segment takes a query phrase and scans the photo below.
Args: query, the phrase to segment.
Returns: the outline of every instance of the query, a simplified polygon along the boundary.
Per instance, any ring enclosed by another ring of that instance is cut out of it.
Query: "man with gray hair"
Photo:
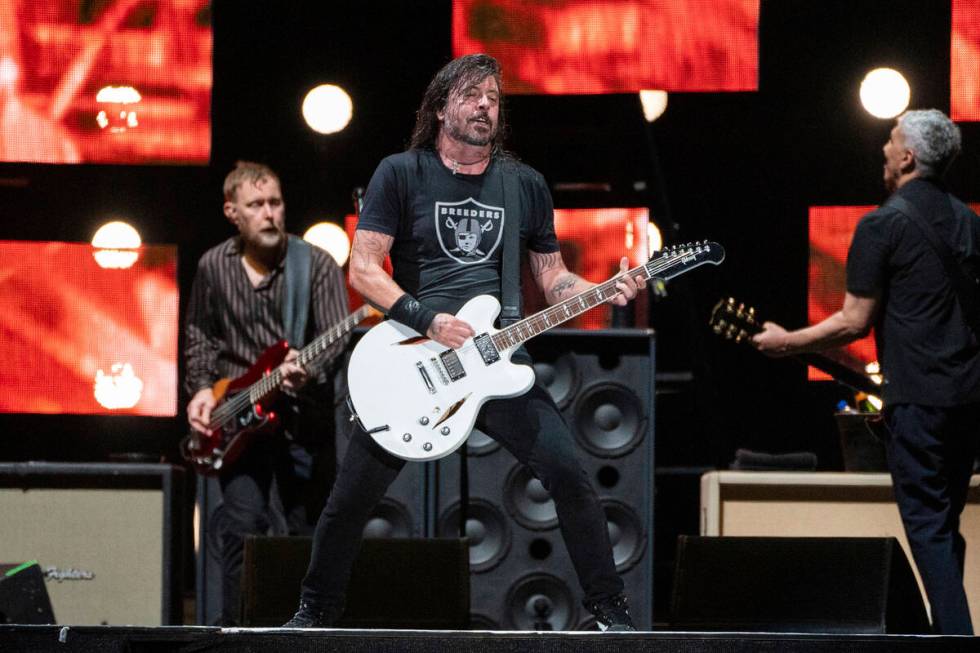
[[[855,231],[847,261],[847,290],[842,309],[816,325],[790,332],[771,322],[752,340],[759,350],[776,357],[844,345],[867,334],[874,327],[879,360],[887,382],[883,387],[884,414],[889,433],[886,444],[894,491],[908,540],[931,607],[933,629],[940,634],[973,634],[963,581],[965,542],[958,528],[980,439],[980,344],[976,315],[978,302],[977,273],[980,269],[980,217],[946,191],[940,179],[961,149],[960,129],[943,113],[935,109],[905,112],[897,121],[884,148],[883,183],[892,194],[883,206],[863,217]]]

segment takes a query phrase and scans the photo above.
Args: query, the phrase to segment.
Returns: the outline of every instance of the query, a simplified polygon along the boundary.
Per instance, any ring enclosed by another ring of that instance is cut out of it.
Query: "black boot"
[[[625,595],[621,594],[614,597],[584,605],[595,617],[599,629],[603,631],[636,631],[628,610],[628,603]]]
[[[309,602],[301,601],[298,609],[294,616],[282,627],[287,628],[323,628],[330,627],[333,621],[325,608]]]

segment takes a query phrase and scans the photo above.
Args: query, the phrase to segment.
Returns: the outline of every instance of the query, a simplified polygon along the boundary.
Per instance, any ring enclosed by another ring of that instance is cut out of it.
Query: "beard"
[[[461,128],[458,120],[452,120],[448,115],[443,122],[443,126],[446,132],[452,139],[474,146],[485,146],[492,142],[496,135],[497,128],[496,125],[490,122],[484,123],[470,121],[466,121]],[[475,125],[480,125],[484,124],[489,128],[484,132],[478,131]]]

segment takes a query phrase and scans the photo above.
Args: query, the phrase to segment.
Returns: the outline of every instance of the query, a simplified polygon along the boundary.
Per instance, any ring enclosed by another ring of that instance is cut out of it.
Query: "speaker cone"
[[[481,430],[474,428],[468,437],[467,442],[467,452],[469,455],[478,456],[486,455],[495,451],[500,447],[499,443]]]
[[[579,374],[574,355],[566,353],[553,358],[546,356],[537,356],[533,365],[537,381],[548,391],[560,410],[566,408],[574,398],[578,390],[579,384]]]
[[[504,499],[508,511],[513,518],[525,527],[534,530],[543,530],[554,528],[558,522],[555,505],[549,494],[540,481],[534,477],[529,468],[523,465],[516,465],[508,475],[504,488]]]
[[[366,538],[407,538],[412,536],[412,526],[411,513],[403,504],[386,497],[378,504],[364,528],[363,535]]]
[[[505,617],[509,627],[519,630],[553,630],[558,631],[569,630],[576,621],[576,606],[571,588],[560,579],[549,574],[537,573],[522,577],[513,586],[506,596]]]
[[[469,549],[470,567],[472,572],[485,572],[497,566],[510,550],[511,538],[507,520],[498,508],[488,501],[477,499],[471,499],[467,513],[466,536],[469,541]],[[439,537],[457,537],[459,533],[459,513],[460,505],[458,501],[446,508],[439,519],[438,532]]]
[[[634,393],[622,385],[610,383],[600,383],[592,386],[585,390],[575,404],[573,419],[576,437],[581,445],[592,454],[601,457],[616,457],[624,455],[636,447],[643,440],[643,430],[646,419],[640,402]]]
[[[469,616],[469,630],[486,630],[493,631],[500,630],[500,624],[496,621],[485,615],[471,612]]]
[[[600,502],[605,513],[616,569],[621,573],[635,565],[643,557],[646,538],[642,523],[633,508],[619,501],[605,499]]]

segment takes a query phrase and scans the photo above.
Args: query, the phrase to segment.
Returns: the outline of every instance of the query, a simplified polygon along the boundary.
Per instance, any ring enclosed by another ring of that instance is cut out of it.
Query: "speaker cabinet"
[[[77,464],[33,463],[0,464],[0,511],[4,521],[0,534],[0,551],[6,560],[37,560],[45,578],[46,587],[56,618],[62,624],[165,625],[181,623],[181,526],[183,522],[183,470],[166,465],[150,464]]]
[[[705,630],[843,633],[929,633],[929,623],[906,556],[895,538],[701,537],[680,536],[672,608],[672,628],[683,630]]]
[[[467,628],[470,585],[466,543],[458,539],[365,539],[352,569],[345,610],[336,627],[360,628],[438,629],[443,630]],[[306,571],[311,552],[311,537],[248,537],[245,543],[242,591],[243,607],[242,626],[280,626],[291,618],[297,607],[301,581]]]
[[[572,429],[579,447],[579,456],[598,493],[605,511],[616,564],[624,580],[636,626],[649,629],[652,618],[652,588],[654,336],[651,330],[620,329],[599,331],[555,330],[528,341],[538,381],[548,389]],[[554,504],[542,484],[503,447],[477,429],[467,441],[469,500],[466,531],[470,544],[471,596],[471,624],[473,628],[571,630],[593,626],[591,615],[581,607],[582,594],[559,531]],[[454,455],[438,460],[435,528],[439,537],[451,537],[459,534],[460,508],[460,456]]]
[[[895,537],[901,545],[909,561],[913,560],[892,490],[890,474],[874,473],[737,472],[724,471],[704,474],[701,484],[701,535],[733,536],[826,537]],[[960,530],[966,541],[966,558],[964,584],[974,623],[980,623],[980,566],[975,561],[980,546],[980,474],[971,478],[966,505],[961,516]],[[918,575],[913,561],[911,569]]]

